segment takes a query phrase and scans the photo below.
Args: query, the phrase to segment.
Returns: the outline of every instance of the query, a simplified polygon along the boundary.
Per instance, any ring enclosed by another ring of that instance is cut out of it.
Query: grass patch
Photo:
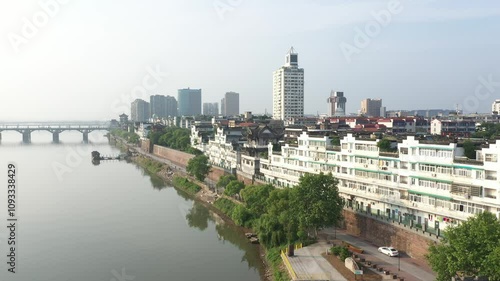
[[[233,212],[236,206],[236,204],[230,200],[225,198],[219,198],[214,202],[214,206],[221,211],[226,215],[229,217],[232,217]]]
[[[290,279],[288,273],[283,270],[283,265],[282,267],[283,262],[280,253],[280,248],[272,248],[266,250],[266,254],[265,257],[272,270],[273,274],[273,280],[276,281],[290,281]]]
[[[142,157],[138,159],[138,163],[148,171],[151,173],[156,174],[163,169],[164,165],[161,163],[154,160],[148,159],[150,158],[144,158]]]
[[[177,176],[173,178],[173,181],[172,181],[175,186],[187,192],[188,193],[193,194],[193,195],[197,193],[201,190],[201,187],[194,183],[189,181],[188,179],[181,177]]]

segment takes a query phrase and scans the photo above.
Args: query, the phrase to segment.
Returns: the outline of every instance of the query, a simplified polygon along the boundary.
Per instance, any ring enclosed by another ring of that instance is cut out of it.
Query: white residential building
[[[492,113],[495,114],[500,114],[500,99],[495,100],[492,104]]]
[[[478,161],[466,161],[461,156],[464,150],[455,143],[444,145],[422,143],[411,136],[398,145],[398,153],[380,152],[377,146],[377,140],[357,140],[350,134],[341,140],[341,147],[331,147],[329,137],[311,137],[305,132],[300,135],[296,146],[286,144],[279,153],[273,152],[270,146],[268,159],[260,159],[260,171],[266,181],[280,187],[291,187],[299,183],[299,177],[307,173],[332,173],[339,181],[339,190],[350,206],[354,206],[363,210],[390,216],[396,220],[411,220],[430,229],[442,229],[451,224],[455,224],[483,211],[489,211],[498,215],[500,211],[500,186],[499,181],[500,165],[497,158],[500,153],[500,142],[478,152]]]
[[[293,117],[304,117],[304,69],[298,67],[298,55],[292,47],[289,51],[286,57],[286,64],[273,73],[273,118],[279,120],[284,120]]]

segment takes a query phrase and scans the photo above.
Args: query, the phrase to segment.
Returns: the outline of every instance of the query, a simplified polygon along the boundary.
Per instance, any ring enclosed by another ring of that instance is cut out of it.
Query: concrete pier
[[[23,142],[24,143],[31,143],[31,131],[29,130],[25,130],[22,132]]]
[[[53,137],[53,143],[59,143],[59,132],[54,132],[52,133]]]
[[[88,136],[89,132],[88,131],[84,131],[82,132],[83,134],[83,141],[84,143],[88,143]]]

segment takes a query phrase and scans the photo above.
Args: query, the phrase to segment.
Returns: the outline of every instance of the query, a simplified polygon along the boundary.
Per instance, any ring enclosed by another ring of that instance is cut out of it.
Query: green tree
[[[251,219],[252,215],[243,205],[239,204],[237,205],[236,205],[232,212],[231,217],[232,219],[237,225],[242,226],[250,226],[246,223]]]
[[[469,140],[465,140],[463,144],[464,152],[465,156],[470,159],[476,159],[476,153],[474,144]]]
[[[383,138],[385,139],[380,140],[377,144],[377,145],[381,151],[391,151],[391,141],[387,139]]]
[[[129,137],[128,138],[128,142],[136,144],[139,143],[140,138],[139,135],[138,135],[134,133],[130,133]]]
[[[338,146],[342,145],[341,144],[340,139],[340,137],[333,137],[331,140],[331,145]]]
[[[467,276],[489,276],[491,281],[496,281],[500,280],[500,224],[495,215],[489,212],[484,212],[471,218],[457,226],[447,228],[444,232],[443,238],[441,243],[429,246],[429,253],[426,258],[427,258],[432,268],[437,274],[437,281],[448,281],[459,272],[463,273]]]
[[[164,133],[163,131],[150,131],[148,137],[153,144],[159,144],[159,140]]]
[[[313,229],[317,235],[317,229],[337,225],[342,218],[342,212],[344,204],[343,198],[339,196],[338,189],[338,180],[330,174],[319,173],[321,174],[306,174],[300,178],[299,184],[292,189],[292,201],[296,216],[299,221],[299,225],[305,230]]]
[[[244,183],[237,180],[232,180],[226,187],[224,191],[224,194],[228,196],[233,196],[237,194],[245,187]]]
[[[249,185],[244,188],[240,193],[244,201],[246,202],[247,206],[251,213],[258,217],[266,213],[267,205],[267,199],[271,191],[275,189],[272,185]]]
[[[210,171],[211,166],[209,165],[208,161],[208,157],[204,155],[197,155],[188,161],[188,166],[187,164],[186,170],[189,174],[193,176],[200,181],[203,181]]]
[[[226,187],[231,181],[236,180],[237,180],[235,176],[231,174],[227,175],[224,175],[220,177],[216,185],[217,185],[218,188],[226,188]]]

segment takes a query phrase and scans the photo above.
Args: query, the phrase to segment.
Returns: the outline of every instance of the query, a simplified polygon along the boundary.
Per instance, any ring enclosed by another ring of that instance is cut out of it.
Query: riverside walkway
[[[325,242],[320,242],[295,250],[295,256],[291,257],[287,257],[293,271],[289,274],[293,276],[293,280],[312,280],[339,281],[347,281],[321,254],[326,252],[326,250],[332,245],[329,245]]]

